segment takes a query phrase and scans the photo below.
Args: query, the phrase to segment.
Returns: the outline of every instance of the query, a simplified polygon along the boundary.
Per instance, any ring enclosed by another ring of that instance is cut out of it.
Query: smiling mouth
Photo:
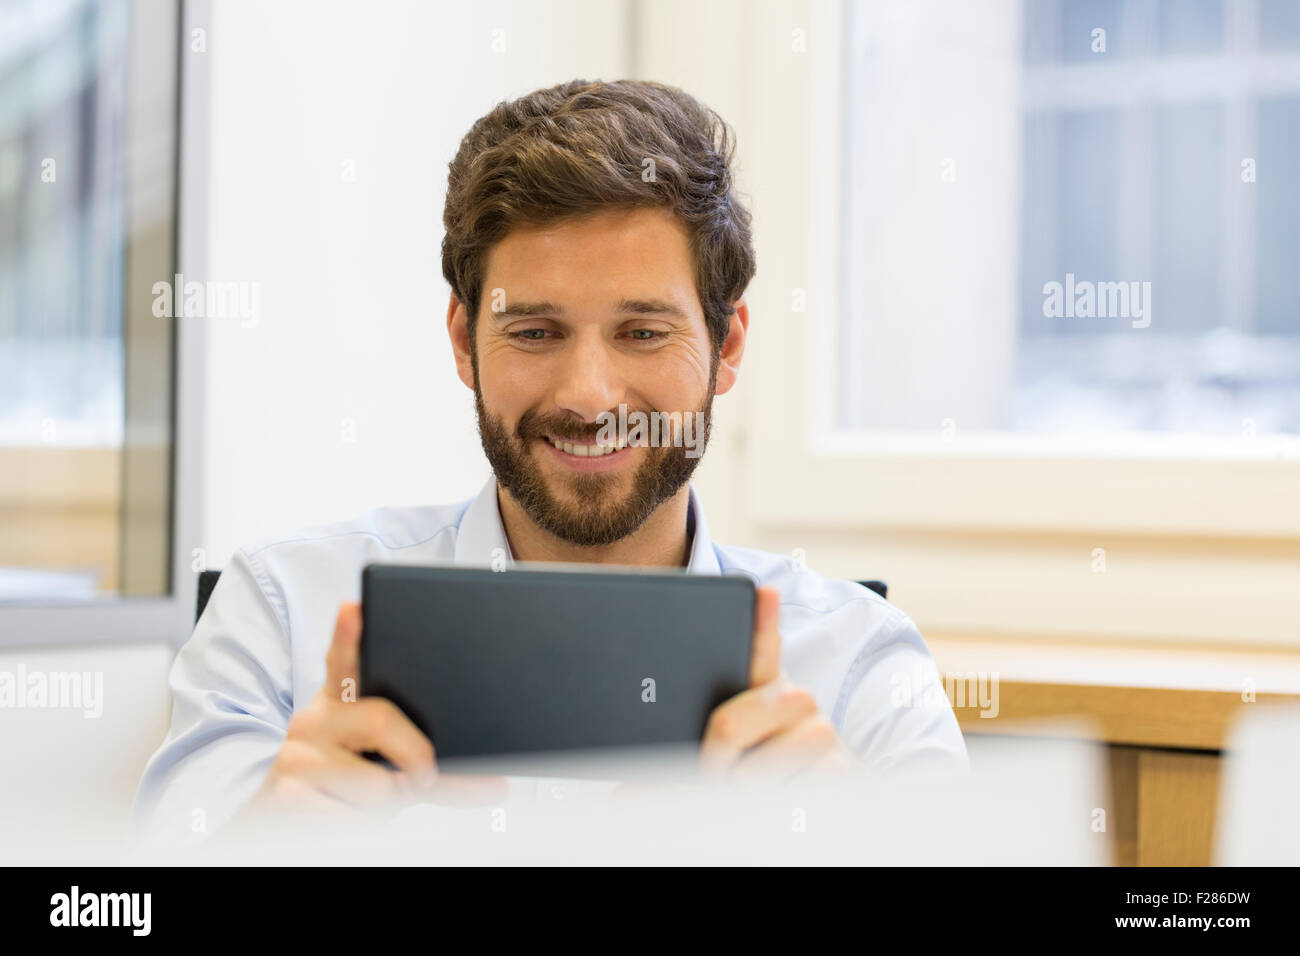
[[[621,450],[627,446],[627,441],[602,444],[593,442],[587,443],[578,443],[556,439],[549,436],[542,437],[554,447],[565,453],[576,457],[597,458],[609,455]]]

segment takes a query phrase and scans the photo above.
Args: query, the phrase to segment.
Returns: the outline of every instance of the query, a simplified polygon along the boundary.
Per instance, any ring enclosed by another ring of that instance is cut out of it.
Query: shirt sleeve
[[[154,846],[181,846],[197,842],[227,822],[258,789],[282,745],[293,710],[291,653],[281,604],[252,559],[241,550],[223,570],[200,621],[174,661],[169,680],[173,703],[169,733],[147,764],[136,797],[132,817],[132,836]]]
[[[917,770],[963,773],[970,768],[963,737],[933,658],[913,621],[899,611],[873,640],[867,643],[849,668],[840,696],[838,725],[842,739],[872,770]]]

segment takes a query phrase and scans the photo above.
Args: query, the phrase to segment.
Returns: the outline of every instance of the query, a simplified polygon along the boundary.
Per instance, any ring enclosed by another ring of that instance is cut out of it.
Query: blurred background
[[[891,599],[917,620],[945,674],[1001,674],[1000,716],[957,706],[970,734],[1018,733],[1017,720],[1083,714],[1108,754],[1117,862],[1205,862],[1210,858],[1226,742],[1244,706],[1300,696],[1300,5],[1284,0],[759,0],[559,0],[482,3],[0,0],[0,668],[102,673],[104,717],[25,714],[24,733],[4,733],[8,759],[49,768],[19,799],[124,807],[167,722],[166,668],[193,621],[195,576],[252,539],[391,505],[464,500],[487,478],[468,392],[452,373],[439,254],[446,167],[466,129],[498,101],[569,79],[647,78],[683,86],[736,128],[738,184],[753,212],[759,272],[749,293],[752,337],[738,389],[715,405],[715,434],[697,478],[715,538],[787,554],[830,576],[885,579]],[[189,280],[222,290],[186,303]]]

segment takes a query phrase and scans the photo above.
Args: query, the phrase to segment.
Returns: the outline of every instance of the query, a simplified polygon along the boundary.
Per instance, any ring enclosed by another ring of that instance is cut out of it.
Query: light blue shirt
[[[200,622],[175,659],[169,678],[173,702],[170,731],[147,764],[135,802],[135,833],[161,843],[187,842],[226,823],[255,792],[281,748],[292,713],[312,700],[326,678],[326,656],[340,603],[360,600],[361,571],[368,563],[491,565],[512,562],[493,479],[470,501],[444,506],[378,509],[355,521],[306,530],[239,549],[223,570]],[[882,770],[926,761],[961,771],[967,764],[965,745],[930,653],[914,623],[892,604],[855,582],[829,579],[787,556],[716,544],[710,537],[696,490],[691,486],[688,528],[693,535],[688,571],[695,574],[747,574],[757,585],[777,589],[781,596],[782,668],[789,678],[810,690],[846,745],[870,767]]]

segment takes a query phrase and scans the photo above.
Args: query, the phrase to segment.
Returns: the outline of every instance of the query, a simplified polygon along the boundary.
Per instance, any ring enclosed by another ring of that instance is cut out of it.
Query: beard
[[[711,426],[711,410],[715,385],[712,375],[702,412],[700,455],[689,457],[685,445],[645,446],[645,457],[632,475],[632,488],[624,494],[620,491],[625,481],[622,473],[576,473],[548,480],[533,453],[534,439],[593,440],[599,431],[598,424],[582,424],[566,418],[541,416],[530,410],[523,415],[511,436],[502,418],[488,411],[476,382],[475,397],[478,426],[482,445],[499,484],[511,495],[535,524],[566,543],[586,547],[606,546],[621,540],[639,529],[661,504],[673,497],[687,483],[706,449]],[[550,484],[563,485],[568,494],[562,498]]]

